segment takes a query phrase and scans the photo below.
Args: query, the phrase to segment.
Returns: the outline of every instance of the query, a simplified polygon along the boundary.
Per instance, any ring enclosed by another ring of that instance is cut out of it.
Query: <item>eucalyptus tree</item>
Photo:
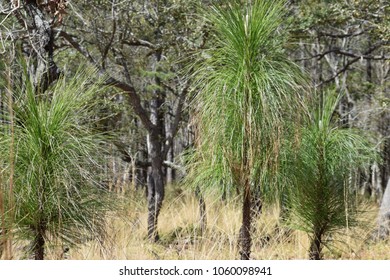
[[[96,95],[103,90],[102,81],[95,81],[96,71],[80,71],[70,79],[61,77],[54,86],[50,87],[48,93],[37,95],[35,85],[26,74],[22,80],[22,85],[13,87],[12,97],[15,101],[9,113],[2,111],[2,117],[5,121],[0,124],[0,164],[3,184],[2,189],[6,202],[6,229],[11,229],[16,240],[26,240],[30,242],[30,249],[35,259],[44,259],[46,244],[60,240],[65,244],[76,245],[92,237],[102,242],[105,232],[105,214],[111,207],[106,193],[101,186],[100,178],[105,139],[97,130],[97,121],[90,117],[97,106]],[[8,195],[11,190],[3,186],[13,184],[12,194]],[[10,196],[14,201],[6,200]]]
[[[325,95],[314,110],[312,116],[303,127],[300,142],[291,146],[294,150],[285,159],[284,166],[288,172],[283,174],[284,179],[287,180],[288,204],[288,219],[291,226],[307,232],[310,238],[309,258],[315,260],[321,259],[322,248],[331,241],[325,238],[330,234],[341,230],[347,227],[352,227],[356,225],[358,212],[355,192],[350,184],[350,177],[353,170],[360,167],[368,166],[371,160],[375,157],[375,153],[366,136],[360,131],[339,127],[333,116],[341,98],[335,94],[329,94]]]
[[[115,144],[123,154],[123,159],[137,164],[137,168],[148,169],[148,236],[150,240],[158,240],[157,225],[158,218],[165,194],[166,166],[164,162],[173,151],[175,138],[178,133],[182,119],[189,83],[185,76],[179,73],[183,66],[177,59],[185,57],[188,52],[202,45],[201,25],[191,19],[191,14],[195,10],[194,1],[153,0],[143,1],[112,1],[99,1],[79,1],[69,4],[68,10],[69,15],[63,29],[58,32],[59,37],[65,46],[71,47],[106,74],[110,76],[109,83],[118,89],[122,100],[130,105],[134,118],[133,126],[137,127],[141,136],[138,142],[126,140]]]
[[[197,135],[197,145],[193,156],[189,175],[193,184],[203,187],[213,187],[227,193],[238,189],[242,197],[242,224],[239,235],[240,253],[241,259],[249,259],[251,251],[251,225],[252,221],[251,198],[255,190],[261,190],[263,201],[275,188],[275,180],[278,167],[278,157],[281,146],[281,140],[286,131],[285,118],[298,118],[301,111],[299,92],[305,92],[305,82],[297,66],[288,59],[283,50],[286,37],[282,26],[287,8],[284,1],[244,1],[234,0],[212,5],[206,13],[213,45],[201,52],[199,60],[195,64],[195,82],[197,93],[194,100]]]

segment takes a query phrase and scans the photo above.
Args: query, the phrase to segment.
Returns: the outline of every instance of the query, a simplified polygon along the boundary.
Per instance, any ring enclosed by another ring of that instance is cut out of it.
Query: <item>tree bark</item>
[[[148,195],[147,180],[148,173],[147,170],[149,168],[142,166],[137,166],[135,161],[135,165],[136,170],[135,175],[135,186],[137,191],[143,190],[147,198]],[[146,147],[142,147],[138,149],[138,154],[139,152],[138,159],[141,161],[146,161],[148,157],[148,153]]]
[[[385,139],[383,144],[383,148],[381,152],[382,162],[380,166],[381,172],[381,184],[382,182],[381,189],[383,194],[388,187],[388,181],[390,177],[390,139],[388,138],[386,139]],[[386,123],[390,125],[390,121]],[[384,131],[384,135],[388,136],[386,135]]]
[[[149,240],[155,242],[159,240],[159,236],[157,231],[157,227],[158,217],[161,209],[164,196],[164,187],[163,160],[163,155],[161,149],[161,143],[159,139],[158,135],[150,134],[150,147],[151,167],[151,171],[148,177],[148,231],[148,236]]]
[[[165,169],[167,170],[166,173],[167,180],[166,180],[168,184],[172,184],[175,181],[176,177],[176,171],[174,168],[168,167]],[[174,162],[174,144],[172,144],[172,146],[169,150],[167,154],[167,161],[172,162]]]
[[[33,243],[33,247],[34,259],[37,260],[44,260],[44,255],[45,237],[44,239],[46,228],[46,224],[42,219],[38,224],[38,226],[35,231],[35,235]]]
[[[240,256],[241,260],[250,260],[251,246],[252,241],[251,238],[251,229],[252,217],[251,204],[252,204],[250,184],[249,181],[246,181],[243,196],[242,222],[242,225],[240,229],[239,239],[240,251]]]
[[[321,241],[321,234],[315,233],[314,236],[313,240],[311,241],[311,245],[309,251],[309,259],[312,260],[320,260],[322,259],[321,254],[322,247],[321,246],[322,242]]]
[[[164,197],[165,181],[164,170],[165,168],[163,164],[166,155],[164,147],[165,131],[165,114],[163,109],[165,101],[165,92],[163,92],[160,78],[156,75],[154,79],[155,84],[157,87],[153,94],[153,98],[150,104],[151,115],[150,119],[154,126],[149,132],[149,154],[151,161],[151,170],[148,182],[148,238],[152,241],[159,241],[159,236],[157,230],[158,215],[159,215]],[[158,72],[161,70],[158,65],[161,60],[162,56],[161,50],[157,50],[155,54],[154,71]]]
[[[35,58],[36,63],[30,74],[33,76],[34,84],[37,92],[42,93],[46,91],[50,84],[58,78],[60,74],[60,70],[55,63],[53,58],[54,54],[54,33],[50,24],[46,19],[41,9],[38,5],[36,1],[28,0],[26,3],[25,9],[29,17],[29,43],[31,44],[31,48],[28,52],[30,56]]]

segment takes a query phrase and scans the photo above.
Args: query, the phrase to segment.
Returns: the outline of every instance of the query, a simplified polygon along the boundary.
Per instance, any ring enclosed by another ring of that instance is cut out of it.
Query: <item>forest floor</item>
[[[93,240],[87,242],[79,248],[71,248],[65,255],[55,247],[47,250],[47,259],[104,260],[135,260],[139,259],[160,260],[233,260],[238,258],[237,237],[241,222],[241,209],[239,201],[227,203],[217,199],[206,198],[207,216],[207,229],[202,236],[199,226],[199,209],[198,202],[192,192],[175,189],[168,191],[159,220],[160,242],[151,244],[146,237],[147,210],[145,197],[141,194],[127,194],[122,196],[125,206],[120,214],[114,212],[107,220],[108,233],[102,244]],[[252,259],[280,260],[303,259],[308,259],[309,240],[306,233],[295,230],[287,230],[278,224],[279,210],[275,207],[264,210],[256,222],[256,227],[253,236]],[[331,245],[323,251],[324,259],[364,260],[371,259],[390,259],[390,241],[368,242],[371,234],[375,228],[378,209],[377,203],[365,203],[365,212],[361,216],[362,224],[352,229],[347,229],[339,234],[328,237],[332,239]]]

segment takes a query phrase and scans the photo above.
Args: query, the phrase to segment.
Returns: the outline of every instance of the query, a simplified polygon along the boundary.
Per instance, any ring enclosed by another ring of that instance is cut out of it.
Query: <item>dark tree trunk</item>
[[[161,149],[161,143],[155,135],[151,134],[150,141],[151,172],[150,172],[148,180],[148,236],[149,240],[155,242],[159,240],[159,236],[157,230],[158,215],[159,215],[164,197],[164,187],[163,160],[163,155]]]
[[[309,259],[312,260],[320,260],[322,259],[321,255],[322,247],[322,235],[318,233],[314,233],[314,238],[312,239],[309,251]]]
[[[148,174],[147,169],[149,169],[145,166],[136,166],[135,177],[134,179],[135,183],[135,187],[137,191],[142,190],[144,190],[146,197],[148,196],[147,179]],[[147,148],[143,145],[139,143],[137,144],[138,148],[138,151],[136,159],[137,160],[141,161],[139,162],[144,162],[148,160],[148,153]]]
[[[44,221],[40,221],[38,224],[38,226],[35,231],[35,236],[33,242],[33,247],[34,259],[37,260],[44,260],[44,253],[45,241],[45,237],[44,239],[46,228],[46,224]]]
[[[386,189],[387,183],[390,177],[390,139],[388,138],[384,140],[382,153],[381,158],[382,156],[382,162],[380,167],[381,169],[381,180],[382,186],[381,184],[382,192],[383,193],[384,193]],[[388,125],[390,125],[390,122],[387,122]],[[383,134],[387,136],[389,135]]]
[[[165,96],[164,90],[163,92],[160,78],[156,75],[154,82],[158,89],[154,91],[154,95],[150,104],[151,116],[151,120],[154,126],[149,132],[149,154],[151,161],[151,171],[148,177],[148,238],[152,241],[159,241],[159,236],[157,230],[158,215],[159,215],[164,197],[165,181],[163,162],[167,153],[164,150],[165,128],[165,114],[164,110]],[[155,71],[158,72],[160,71],[158,64],[160,61],[162,56],[161,49],[155,52]]]
[[[252,201],[251,196],[251,191],[249,182],[246,182],[244,191],[243,196],[242,222],[240,230],[239,238],[240,252],[241,260],[249,260],[251,251],[251,224],[252,220],[251,201]]]

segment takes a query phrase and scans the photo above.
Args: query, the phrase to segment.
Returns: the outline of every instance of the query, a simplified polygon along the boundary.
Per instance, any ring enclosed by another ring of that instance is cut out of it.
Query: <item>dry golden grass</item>
[[[112,214],[107,221],[108,236],[105,238],[103,246],[95,240],[88,241],[79,248],[71,248],[68,253],[63,254],[61,244],[47,249],[47,259],[104,260],[134,260],[138,259],[165,260],[197,260],[238,259],[237,236],[241,222],[241,209],[239,201],[226,203],[211,196],[206,199],[207,207],[207,231],[201,236],[199,226],[199,211],[197,199],[189,192],[183,192],[175,189],[168,192],[159,220],[159,231],[161,240],[155,244],[148,242],[146,228],[147,214],[146,199],[140,194],[129,193],[120,198],[126,203],[121,212]],[[276,206],[265,210],[256,222],[256,228],[253,236],[252,259],[307,259],[308,255],[309,240],[305,233],[297,231],[288,231],[278,225],[278,210]],[[377,205],[371,204],[361,219],[364,221],[360,227],[345,231],[340,234],[331,236],[333,247],[324,249],[324,259],[390,259],[390,241],[366,242],[376,225]],[[15,258],[22,256],[21,247],[14,249],[19,251]]]

